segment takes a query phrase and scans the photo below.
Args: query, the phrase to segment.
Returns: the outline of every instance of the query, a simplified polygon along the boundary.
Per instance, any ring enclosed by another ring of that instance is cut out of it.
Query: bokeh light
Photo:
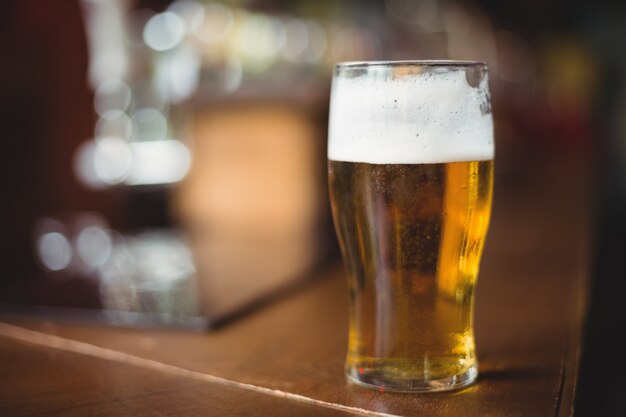
[[[101,137],[114,136],[128,140],[131,136],[132,132],[132,124],[130,118],[123,112],[119,110],[111,110],[104,113],[97,121],[94,132],[97,138]]]
[[[246,62],[250,71],[255,72],[262,71],[271,65],[278,54],[279,48],[285,41],[285,34],[283,26],[279,19],[260,14],[241,13],[241,21],[236,29],[235,40],[235,49],[242,57]]]
[[[178,15],[184,22],[188,32],[193,33],[198,32],[204,22],[205,14],[205,9],[202,4],[194,0],[176,0],[168,7],[168,11],[172,12]]]
[[[123,139],[116,137],[104,137],[98,139],[93,153],[93,163],[95,174],[100,181],[106,184],[112,185],[120,183],[127,177],[131,170],[132,166],[132,155],[128,143]]]
[[[96,142],[92,140],[88,140],[79,145],[74,154],[73,161],[73,166],[74,174],[79,181],[81,183],[88,188],[93,189],[101,189],[107,186],[99,177],[95,169],[95,160]]]
[[[70,265],[73,255],[73,250],[67,235],[66,227],[58,220],[46,217],[39,219],[35,227],[35,250],[36,258],[41,266],[48,271],[53,272],[65,270]]]
[[[96,225],[92,225],[84,228],[80,231],[76,240],[76,250],[79,257],[83,264],[89,269],[94,270],[102,266],[109,258],[112,248],[112,242],[108,232],[104,229]]]
[[[132,185],[165,184],[173,183],[182,180],[188,172],[191,164],[191,155],[188,148],[184,144],[177,140],[164,140],[137,142],[131,143],[130,147],[132,158],[132,167],[125,181],[126,184]]]
[[[200,81],[201,63],[201,57],[199,52],[193,45],[185,45],[170,53],[161,57],[157,60],[155,80],[163,96],[167,97],[168,100],[174,104],[179,103],[191,97],[195,92],[198,87]]]
[[[124,35],[125,31],[123,16],[124,12],[123,1],[82,0],[82,5],[84,9],[84,15],[86,22],[86,32],[90,56],[88,74],[91,85],[96,88],[105,81],[114,79],[119,80],[126,78],[131,64],[125,50]]]
[[[61,271],[68,267],[72,258],[72,249],[69,241],[66,236],[58,232],[49,232],[38,237],[36,245],[38,258],[44,267],[51,271]]]
[[[152,108],[143,108],[138,110],[132,115],[131,119],[133,127],[133,140],[137,141],[152,140],[160,140],[166,138],[168,131],[168,122],[164,115],[159,110]]]
[[[180,16],[172,12],[165,11],[150,18],[146,24],[143,31],[143,38],[145,43],[151,48],[156,51],[163,51],[168,50],[178,45],[183,39],[186,33],[185,23]]]
[[[95,91],[94,102],[94,107],[97,113],[102,117],[109,112],[114,111],[125,112],[131,101],[131,92],[129,87],[123,80],[117,79],[110,79],[99,84]]]

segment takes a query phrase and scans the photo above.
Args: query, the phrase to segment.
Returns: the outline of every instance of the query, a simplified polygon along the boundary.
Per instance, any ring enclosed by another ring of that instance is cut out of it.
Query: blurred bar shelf
[[[587,159],[570,157],[540,162],[496,178],[494,214],[479,281],[476,305],[476,330],[480,375],[476,385],[454,393],[411,395],[374,391],[348,384],[343,376],[343,363],[347,339],[347,294],[342,266],[331,265],[297,290],[254,312],[209,333],[167,329],[137,329],[92,326],[40,319],[2,319],[0,330],[0,398],[0,415],[157,415],[336,416],[349,415],[452,416],[572,416],[588,285],[592,231],[592,170]]]

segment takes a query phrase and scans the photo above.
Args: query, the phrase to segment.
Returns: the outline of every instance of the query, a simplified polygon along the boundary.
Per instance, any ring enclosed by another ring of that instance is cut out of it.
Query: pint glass
[[[480,260],[491,212],[494,146],[486,64],[479,62],[433,61],[345,63],[337,65],[333,76],[330,107],[328,154],[329,186],[334,222],[347,272],[350,302],[349,337],[346,372],[349,379],[362,385],[396,391],[438,391],[458,388],[472,383],[478,374],[473,331],[473,299]]]

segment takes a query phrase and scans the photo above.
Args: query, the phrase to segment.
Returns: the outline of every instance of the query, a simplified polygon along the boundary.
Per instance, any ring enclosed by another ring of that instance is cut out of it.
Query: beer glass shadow
[[[478,379],[477,380],[478,387],[482,381],[508,381],[515,380],[538,379],[544,378],[550,374],[549,370],[537,369],[531,369],[518,367],[514,367],[497,369],[484,369],[481,367]]]

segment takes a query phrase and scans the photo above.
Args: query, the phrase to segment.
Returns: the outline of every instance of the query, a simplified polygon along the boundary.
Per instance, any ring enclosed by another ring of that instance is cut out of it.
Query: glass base
[[[447,391],[459,389],[467,386],[474,382],[478,375],[478,370],[476,364],[460,374],[444,378],[434,379],[419,379],[391,378],[387,375],[382,374],[379,370],[361,370],[361,373],[355,369],[348,369],[346,373],[349,381],[365,387],[379,390],[410,393]]]

